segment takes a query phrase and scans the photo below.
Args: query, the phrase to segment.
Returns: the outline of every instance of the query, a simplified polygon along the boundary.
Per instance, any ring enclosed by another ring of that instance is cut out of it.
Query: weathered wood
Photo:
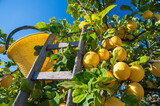
[[[77,72],[81,71],[82,61],[82,57],[83,59],[82,55],[83,55],[85,51],[84,52],[85,48],[85,44],[83,40],[81,39],[80,39],[78,47],[77,55],[75,59],[75,64],[74,64],[72,77],[74,77],[74,76]],[[73,103],[72,98],[72,91],[73,90],[69,89],[67,100],[66,106],[77,106],[75,105],[77,104]],[[85,33],[86,31],[87,33],[87,28],[88,26],[87,25],[83,27],[82,30],[81,34]]]
[[[62,71],[58,72],[35,72],[32,78],[32,80],[68,80],[72,78],[72,72],[70,71]]]
[[[46,51],[47,46],[48,44],[52,44],[53,43],[56,36],[57,35],[51,34],[50,34],[47,40],[41,50],[34,63],[27,77],[28,80],[31,80],[32,77],[34,73],[34,72],[38,72],[40,71],[45,60],[49,52],[50,51]],[[26,92],[21,92],[21,90],[20,90],[12,106],[25,106],[28,100],[28,98],[30,94]],[[33,89],[33,86],[34,82],[32,81],[31,81],[31,85],[30,85]]]
[[[63,43],[55,44],[51,44],[47,46],[47,50],[51,50],[63,48],[66,48],[68,45],[69,44],[73,47],[78,47],[79,41],[74,41],[76,42],[71,42]]]

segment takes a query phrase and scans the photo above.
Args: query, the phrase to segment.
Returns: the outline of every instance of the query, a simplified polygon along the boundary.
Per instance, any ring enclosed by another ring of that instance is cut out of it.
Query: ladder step
[[[57,44],[49,44],[47,48],[47,50],[51,50],[63,48],[66,48],[68,45],[69,44],[73,47],[78,47],[79,41],[75,41],[75,42],[61,43]]]
[[[32,80],[68,80],[72,78],[72,72],[70,71],[63,71],[59,72],[35,72],[32,78]]]

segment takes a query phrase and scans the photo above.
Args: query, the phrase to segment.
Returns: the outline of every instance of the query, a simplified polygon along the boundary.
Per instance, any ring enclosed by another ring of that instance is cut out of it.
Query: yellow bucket
[[[23,75],[24,75],[26,78],[28,74],[37,57],[37,56],[34,55],[35,50],[34,49],[35,46],[43,46],[47,39],[49,35],[48,33],[34,33],[36,34],[32,34],[24,37],[20,39],[15,42],[8,48],[7,53],[8,58],[14,61]],[[53,63],[57,62],[55,61],[50,62],[50,58],[48,57],[46,57],[46,60],[45,60],[43,65],[41,69],[41,72],[54,70],[52,69]],[[54,54],[57,54],[58,52],[58,50],[53,50]],[[57,43],[57,39],[56,38],[53,44]]]

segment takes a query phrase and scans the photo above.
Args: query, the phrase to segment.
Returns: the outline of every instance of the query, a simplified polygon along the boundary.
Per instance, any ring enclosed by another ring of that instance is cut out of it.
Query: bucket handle
[[[17,32],[24,29],[34,29],[39,31],[39,29],[33,26],[21,26],[23,27],[19,27],[13,30],[8,36],[6,40],[5,47],[5,54],[6,52],[9,47],[9,42],[12,36]]]

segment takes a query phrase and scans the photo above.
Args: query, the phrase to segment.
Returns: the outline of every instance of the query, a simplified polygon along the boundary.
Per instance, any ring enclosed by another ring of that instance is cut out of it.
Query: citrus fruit
[[[83,58],[83,64],[85,68],[96,68],[99,63],[99,57],[97,53],[92,51],[90,51],[86,53]]]
[[[127,29],[131,31],[132,31],[136,30],[137,26],[137,23],[134,21],[129,21],[127,24]]]
[[[136,82],[132,82],[134,83],[131,83],[128,85],[127,92],[129,95],[135,95],[136,96],[138,100],[142,100],[140,99],[143,98],[144,94],[144,90],[142,86],[138,83]]]
[[[125,34],[120,34],[117,36],[121,39],[125,39]]]
[[[118,62],[114,65],[113,70],[113,75],[119,80],[127,80],[129,78],[130,74],[131,73],[130,68],[126,63],[122,62]]]
[[[12,85],[13,79],[11,75],[6,75],[2,77],[1,84],[2,87],[10,87],[8,86]]]
[[[106,49],[103,48],[99,50],[98,53],[100,61],[101,62],[105,60],[106,62],[108,60],[110,55],[109,56],[109,51]]]
[[[145,71],[144,71],[142,66],[140,65],[134,65],[130,67],[131,73],[129,79],[130,80],[136,82],[137,82],[141,81],[144,77]]]
[[[109,39],[106,39],[102,41],[102,47],[108,49],[108,50],[111,49],[111,46],[109,42]]]
[[[158,77],[160,77],[160,63],[158,62],[154,62],[154,64],[153,62],[151,66],[150,64],[150,70],[152,73],[153,74]],[[160,60],[160,58],[158,59],[154,59],[156,60]]]
[[[64,103],[60,103],[59,106],[66,106],[66,104]]]
[[[121,46],[122,42],[121,40],[118,36],[114,36],[110,38],[109,42],[112,48],[114,48],[118,46]]]
[[[122,26],[121,25],[118,29],[118,33],[121,35],[124,35],[125,33],[125,28]]]
[[[124,48],[120,47],[116,47],[113,51],[113,57],[115,55],[115,51],[119,50],[118,55],[117,61],[122,61],[126,58],[127,54],[126,50]]]
[[[104,106],[124,106],[124,103],[119,99],[113,96],[111,97],[105,101],[105,102]]]
[[[158,14],[153,14],[152,16],[157,18],[157,21],[160,20],[160,15]]]
[[[152,88],[153,87],[153,83],[152,82],[147,80],[146,83],[148,88]]]
[[[134,38],[129,34],[127,34],[125,35],[126,39],[132,40]]]
[[[1,45],[0,48],[0,54],[4,52],[5,50],[5,45]]]
[[[142,16],[142,18],[146,20],[151,19],[152,19],[152,15],[153,13],[149,10],[148,10],[144,12]]]

